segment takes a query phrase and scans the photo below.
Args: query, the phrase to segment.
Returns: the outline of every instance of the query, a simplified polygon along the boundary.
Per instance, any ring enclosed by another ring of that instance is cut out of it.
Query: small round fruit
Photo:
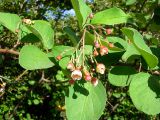
[[[85,75],[84,78],[86,81],[91,81],[92,77],[89,75]]]
[[[93,77],[91,81],[92,84],[96,87],[98,84],[98,79],[94,77]]]
[[[106,30],[107,35],[113,34],[112,33],[112,29],[108,28]]]
[[[69,79],[69,84],[72,85],[75,83],[75,80],[71,79],[70,81]]]
[[[90,20],[91,19],[94,17],[93,13],[90,13],[89,16]]]
[[[62,58],[61,54],[60,56],[59,54],[56,58],[57,60],[61,60]]]
[[[81,80],[82,76],[82,72],[79,70],[74,70],[71,74],[71,78],[74,80]]]
[[[101,46],[100,48],[100,52],[101,56],[108,54],[108,48],[104,46]]]

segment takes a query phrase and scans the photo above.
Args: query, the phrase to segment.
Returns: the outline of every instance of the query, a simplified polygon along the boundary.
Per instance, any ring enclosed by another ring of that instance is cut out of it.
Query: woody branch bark
[[[0,53],[6,54],[10,54],[19,55],[19,52],[16,51],[11,49],[0,49]]]

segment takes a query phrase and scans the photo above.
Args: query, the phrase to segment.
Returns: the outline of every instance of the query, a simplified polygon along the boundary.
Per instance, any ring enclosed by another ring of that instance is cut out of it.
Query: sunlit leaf
[[[104,87],[100,81],[99,81],[98,85],[95,87],[90,83],[89,82],[84,84],[84,86],[80,86],[77,84],[76,83],[74,87],[71,86],[69,89],[69,96],[65,96],[66,112],[68,120],[98,120],[102,114],[103,110],[104,110],[107,98],[106,93],[106,91]]]

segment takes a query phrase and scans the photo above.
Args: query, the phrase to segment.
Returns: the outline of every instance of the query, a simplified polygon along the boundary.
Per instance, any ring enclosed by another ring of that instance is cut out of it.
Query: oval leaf
[[[74,53],[75,49],[76,48],[68,46],[58,45],[60,46],[55,46],[53,47],[51,52],[48,54],[50,58],[51,57],[55,57],[55,58],[59,55],[61,55],[63,57],[72,55]]]
[[[18,33],[18,36],[21,42],[26,42],[29,43],[27,42],[32,43],[38,42],[41,40],[36,36],[24,25],[20,25],[19,31],[20,30]]]
[[[127,66],[118,66],[113,68],[112,68],[108,75],[108,79],[111,84],[117,86],[128,86],[130,83],[132,79],[132,77],[135,73],[136,75],[136,72],[134,68]]]
[[[150,68],[153,68],[157,66],[158,62],[158,61],[157,57],[153,54],[152,53],[150,49],[145,43],[141,34],[136,30],[132,28],[123,28],[122,31],[131,41],[143,57]]]
[[[106,91],[104,87],[100,81],[99,81],[98,85],[95,87],[90,83],[88,82],[84,84],[84,87],[80,86],[79,87],[76,83],[74,87],[70,87],[69,90],[69,95],[67,98],[67,96],[65,97],[66,111],[67,116],[68,120],[98,120],[102,114],[103,111],[105,107],[107,97],[106,95]]]
[[[85,0],[71,0],[74,10],[75,10],[76,16],[78,20],[80,28],[84,25],[86,21],[88,16],[89,16],[90,13],[92,13],[92,9],[91,11],[90,7],[88,7],[84,1]]]
[[[21,49],[19,57],[19,64],[24,68],[30,70],[40,69],[49,68],[53,66],[54,65],[53,62],[51,62],[47,55],[38,48],[36,46],[30,45],[26,45],[28,46],[25,46]]]
[[[27,28],[35,35],[41,40],[45,48],[50,49],[53,47],[54,43],[53,40],[54,42],[54,32],[51,26],[48,22],[41,20],[35,20],[33,25],[27,25]]]
[[[137,109],[151,115],[154,115],[160,113],[160,77],[156,76],[150,76],[150,74],[146,73],[140,73],[134,76],[132,81],[131,82],[129,89],[130,96],[134,104]]]
[[[130,17],[124,13],[121,9],[114,7],[97,13],[95,14],[91,22],[93,24],[102,24],[111,25],[123,23],[126,23],[128,18]]]
[[[123,61],[128,62],[132,62],[133,61],[141,55],[138,50],[137,50],[133,44],[128,44],[126,52],[123,54],[122,59]]]
[[[80,40],[76,35],[74,31],[69,27],[64,27],[64,29],[63,29],[67,35],[68,35],[72,42],[75,47],[77,45],[79,40]]]
[[[15,33],[17,31],[15,30],[19,28],[19,23],[20,25],[21,20],[19,16],[15,14],[6,13],[0,12],[0,24],[1,24],[11,31]]]
[[[69,57],[65,57],[63,58],[59,61],[59,65],[62,69],[66,69],[69,62],[70,62],[70,58]]]

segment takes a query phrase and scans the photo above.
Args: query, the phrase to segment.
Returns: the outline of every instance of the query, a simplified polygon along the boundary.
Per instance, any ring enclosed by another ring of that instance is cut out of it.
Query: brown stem
[[[85,57],[84,59],[85,55],[84,51],[85,45],[85,37],[86,29],[84,29],[83,35],[82,38],[83,49],[82,47],[83,51],[83,58],[82,56],[83,62],[83,68],[84,66],[84,61]]]
[[[19,52],[15,51],[16,50],[6,49],[0,49],[0,53],[4,53],[5,54],[9,53],[10,54],[19,55]]]
[[[26,71],[22,71],[24,72],[20,74],[15,80],[17,81],[21,79],[22,76],[23,78],[23,75],[27,74],[28,70],[24,70]]]

